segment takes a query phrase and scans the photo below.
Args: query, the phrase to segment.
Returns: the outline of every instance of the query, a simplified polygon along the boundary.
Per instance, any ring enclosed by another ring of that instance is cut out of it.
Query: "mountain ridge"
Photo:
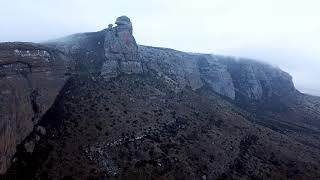
[[[0,63],[13,62],[27,62],[32,71],[26,72],[20,66],[11,66],[1,65],[1,83],[11,85],[11,89],[1,88],[2,107],[12,107],[12,109],[1,109],[1,116],[8,119],[1,124],[1,141],[8,146],[0,147],[1,157],[1,174],[8,170],[5,177],[12,178],[60,179],[65,178],[128,179],[132,178],[199,179],[243,179],[270,178],[316,179],[320,176],[318,171],[320,142],[320,99],[300,93],[295,87],[289,74],[270,65],[250,60],[198,53],[187,53],[171,49],[145,46],[137,44],[132,34],[133,28],[129,18],[122,16],[116,20],[117,27],[110,26],[102,31],[72,35],[58,40],[51,40],[40,45],[25,43],[0,44]],[[7,100],[8,92],[14,98],[23,99],[24,104],[20,103],[15,104]],[[30,114],[23,119],[13,113],[17,107],[22,109],[17,113]],[[36,119],[31,121],[35,108],[41,110]],[[23,129],[26,133],[19,135],[11,127]],[[22,86],[17,82],[31,82],[32,86]],[[38,82],[55,82],[51,87]],[[16,91],[26,87],[26,92]],[[17,126],[14,122],[25,123]],[[38,70],[38,75],[32,74]]]

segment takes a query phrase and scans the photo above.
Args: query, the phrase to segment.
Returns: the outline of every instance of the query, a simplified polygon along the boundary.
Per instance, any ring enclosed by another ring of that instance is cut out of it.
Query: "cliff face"
[[[136,45],[131,20],[123,15],[116,20],[117,26],[108,28],[98,32],[77,34],[38,45],[27,43],[8,43],[0,44],[1,125],[0,130],[1,173],[5,172],[9,164],[13,162],[8,174],[20,177],[40,178],[45,177],[60,179],[68,175],[80,178],[86,177],[141,178],[161,177],[166,178],[255,178],[290,178],[295,172],[297,177],[312,178],[320,176],[316,168],[320,163],[315,157],[319,157],[320,113],[319,98],[301,94],[295,88],[290,75],[277,68],[256,61],[208,54],[187,53],[170,49]]]
[[[175,83],[175,87],[180,89],[186,86],[190,86],[194,90],[200,89],[206,85],[219,94],[227,97],[233,100],[242,100],[244,99],[251,102],[260,101],[271,98],[271,97],[282,96],[296,92],[291,76],[279,69],[266,64],[260,63],[252,60],[242,59],[238,59],[227,57],[205,54],[193,54],[180,52],[172,50],[141,46],[140,45],[139,52],[141,61],[145,63],[146,69],[156,72],[160,76],[162,76],[170,81]]]
[[[119,26],[109,28],[95,33],[79,34],[63,38],[57,41],[53,41],[47,44],[52,47],[57,48],[72,56],[78,64],[85,64],[82,69],[88,72],[95,73],[103,76],[107,80],[122,74],[154,74],[160,78],[164,78],[172,88],[178,91],[188,86],[195,90],[207,86],[217,93],[233,100],[262,101],[271,97],[282,96],[296,91],[292,81],[292,77],[288,74],[279,69],[266,64],[251,60],[220,56],[208,54],[187,53],[165,48],[159,48],[137,45],[132,33],[132,25],[129,18],[121,17],[115,22]]]
[[[65,83],[68,64],[68,60],[63,54],[40,45],[28,43],[2,43],[0,46],[0,101],[0,156],[0,173],[4,173],[6,170],[16,150],[16,146],[22,142],[25,138],[33,130],[34,126],[46,111],[50,108],[59,92]],[[28,150],[32,152],[33,146],[31,144]]]

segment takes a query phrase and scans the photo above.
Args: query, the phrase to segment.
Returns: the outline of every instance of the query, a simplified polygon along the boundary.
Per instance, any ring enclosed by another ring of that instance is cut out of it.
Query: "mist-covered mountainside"
[[[208,54],[188,53],[166,48],[161,48],[138,45],[132,34],[133,29],[129,17],[122,16],[117,19],[115,27],[111,26],[99,32],[77,34],[40,44],[26,43],[0,43],[0,116],[0,172],[4,178],[13,179],[198,179],[320,179],[320,98],[303,94],[296,90],[289,74],[278,68],[256,61]]]

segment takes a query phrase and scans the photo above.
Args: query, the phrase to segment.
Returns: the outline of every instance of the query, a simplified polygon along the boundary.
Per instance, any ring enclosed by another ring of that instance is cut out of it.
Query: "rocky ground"
[[[253,122],[258,121],[252,117],[247,117],[248,112],[241,110],[215,94],[209,97],[201,96],[189,89],[176,93],[167,88],[165,84],[149,77],[133,76],[123,76],[106,83],[89,79],[70,79],[66,86],[53,107],[38,124],[48,129],[47,133],[38,143],[32,155],[23,151],[18,153],[17,157],[19,161],[12,166],[8,173],[28,177],[35,177],[41,179],[60,179],[70,177],[77,179],[95,178],[102,179],[108,178],[123,179],[205,179],[283,179],[292,178],[315,179],[319,177],[319,144],[315,146],[305,144],[296,140],[286,133],[279,132]],[[205,88],[199,91],[207,91]]]
[[[55,62],[63,62],[63,81],[63,85],[54,84],[53,91],[42,91],[57,93],[36,97],[52,97],[48,103],[49,109],[43,109],[44,114],[39,114],[37,121],[29,124],[28,133],[21,135],[15,131],[7,131],[13,122],[28,123],[31,118],[7,120],[0,127],[1,142],[11,142],[10,147],[6,147],[1,157],[7,162],[1,164],[7,173],[0,177],[6,179],[320,179],[320,98],[303,94],[296,90],[290,75],[277,68],[251,60],[205,54],[187,53],[164,48],[159,48],[137,45],[132,34],[132,25],[128,17],[119,17],[116,22],[117,26],[97,32],[78,34],[39,45],[33,44],[42,56],[37,55],[31,58],[37,62],[45,60],[46,53],[42,53],[43,48],[49,54],[55,52]],[[8,48],[15,52],[32,45],[23,43],[19,44],[1,44],[0,55],[4,54]],[[30,107],[34,104],[29,91],[21,94],[27,98],[26,104]],[[5,132],[10,132],[15,136],[19,135],[20,141],[9,141]],[[56,79],[46,75],[49,71],[45,71],[40,82],[49,82]],[[6,93],[22,88],[15,83],[10,91],[2,89]],[[1,77],[0,82],[5,84],[8,73]],[[20,107],[9,101],[2,101],[13,107]],[[11,68],[4,65],[0,67],[1,72]],[[5,117],[3,112],[7,112],[11,117],[14,113],[2,110],[1,117]],[[22,62],[27,62],[29,58],[23,55]],[[55,66],[49,64],[53,72]],[[22,74],[16,72],[14,77]],[[2,94],[1,98],[7,97]]]

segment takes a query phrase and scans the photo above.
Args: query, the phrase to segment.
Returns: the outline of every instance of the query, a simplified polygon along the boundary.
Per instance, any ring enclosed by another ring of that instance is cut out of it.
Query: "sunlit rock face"
[[[67,77],[65,74],[68,70],[68,60],[62,54],[39,45],[28,43],[2,43],[0,46],[0,129],[0,174],[4,173],[8,167],[12,157],[16,151],[16,146],[21,143],[28,134],[33,130],[34,126],[41,117],[51,106],[60,90],[64,84]],[[32,152],[32,146],[28,146],[28,151]]]

